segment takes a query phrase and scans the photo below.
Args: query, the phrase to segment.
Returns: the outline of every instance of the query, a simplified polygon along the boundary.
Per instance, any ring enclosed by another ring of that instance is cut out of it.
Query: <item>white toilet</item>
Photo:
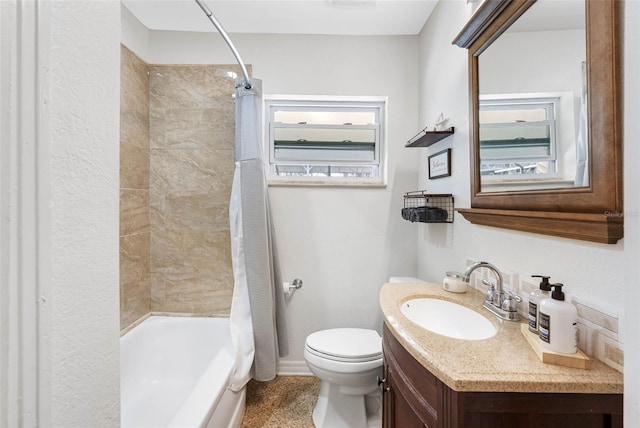
[[[376,331],[356,328],[336,328],[312,333],[306,339],[304,357],[311,372],[321,380],[319,396],[313,411],[313,422],[317,428],[373,428],[381,426],[381,398],[377,385],[377,376],[381,376],[383,359],[382,354],[382,340]]]
[[[377,376],[382,376],[382,340],[376,331],[356,328],[335,328],[316,332],[309,335],[305,343],[304,357],[311,372],[321,380],[320,392],[313,413],[313,422],[317,428],[381,428],[382,416],[381,396],[377,384]],[[411,277],[391,277],[389,282],[402,282],[421,283],[425,281]]]

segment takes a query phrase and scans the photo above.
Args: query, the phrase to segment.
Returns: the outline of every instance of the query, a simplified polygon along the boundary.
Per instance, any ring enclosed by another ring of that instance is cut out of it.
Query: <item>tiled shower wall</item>
[[[233,99],[234,83],[228,76],[229,71],[240,73],[238,66],[210,65],[150,65],[149,95],[151,165],[150,176],[151,274],[151,312],[174,312],[229,316],[233,286],[228,209],[234,169],[235,108]]]
[[[233,286],[230,247],[228,208],[234,168],[235,109],[232,97],[234,86],[228,72],[240,73],[239,67],[222,65],[148,65],[123,45],[121,53],[120,278],[120,308],[121,330],[150,313],[180,313],[229,316]]]
[[[120,310],[121,330],[150,312],[150,236],[149,213],[149,82],[147,65],[127,48],[121,46],[121,95],[120,130]]]

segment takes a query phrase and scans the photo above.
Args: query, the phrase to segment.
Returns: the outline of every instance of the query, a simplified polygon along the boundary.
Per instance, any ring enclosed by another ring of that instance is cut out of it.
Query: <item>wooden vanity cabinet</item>
[[[443,402],[446,386],[411,356],[389,331],[385,323],[383,334],[383,351],[384,357],[383,374],[385,381],[385,387],[383,393],[383,428],[427,427],[431,428],[444,427]]]
[[[385,323],[383,330],[384,375],[383,390],[383,428],[443,427],[452,428],[464,427],[473,428],[517,428],[521,427],[538,428],[592,428],[622,428],[623,399],[621,394],[528,393],[506,392],[457,392],[451,389],[425,368],[399,343]]]

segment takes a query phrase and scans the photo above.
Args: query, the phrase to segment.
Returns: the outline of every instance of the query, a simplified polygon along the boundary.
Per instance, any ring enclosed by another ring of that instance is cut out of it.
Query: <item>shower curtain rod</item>
[[[250,79],[246,67],[232,41],[224,29],[214,16],[211,10],[203,0],[195,0],[196,2],[207,16],[223,38],[235,57],[238,63],[241,68],[244,79],[243,84],[246,90],[251,89],[252,85],[251,86]]]

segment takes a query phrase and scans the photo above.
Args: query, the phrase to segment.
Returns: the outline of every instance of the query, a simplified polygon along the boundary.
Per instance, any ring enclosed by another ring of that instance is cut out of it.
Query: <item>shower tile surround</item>
[[[120,321],[122,330],[150,311],[150,234],[149,211],[149,169],[150,165],[149,134],[149,82],[147,65],[127,48],[122,45],[121,50],[120,167]]]
[[[235,107],[232,97],[234,89],[233,81],[227,76],[229,71],[241,73],[237,65],[147,65],[126,47],[122,45],[121,75],[121,326],[123,330],[150,313],[229,316],[233,286],[228,210],[234,167]]]
[[[234,83],[227,75],[228,71],[240,73],[239,67],[223,65],[150,65],[150,109],[150,137],[151,159],[150,182],[151,264],[151,310],[155,312],[176,312],[228,316],[230,312],[233,286],[228,209],[234,170],[235,106],[233,101]]]
[[[578,314],[578,347],[590,357],[598,360],[618,371],[623,372],[624,360],[623,345],[620,341],[622,337],[620,328],[623,324],[622,314],[579,295],[575,295],[569,290],[565,290],[568,299],[576,306]],[[518,304],[518,311],[525,320],[528,316],[529,293],[539,287],[539,283],[533,278],[517,272],[501,269],[505,288],[515,292],[522,297],[523,301]],[[495,280],[494,276],[486,269],[481,269],[473,272],[470,282],[471,286],[484,293],[488,288],[481,283],[482,279]],[[467,267],[476,261],[467,259]]]

